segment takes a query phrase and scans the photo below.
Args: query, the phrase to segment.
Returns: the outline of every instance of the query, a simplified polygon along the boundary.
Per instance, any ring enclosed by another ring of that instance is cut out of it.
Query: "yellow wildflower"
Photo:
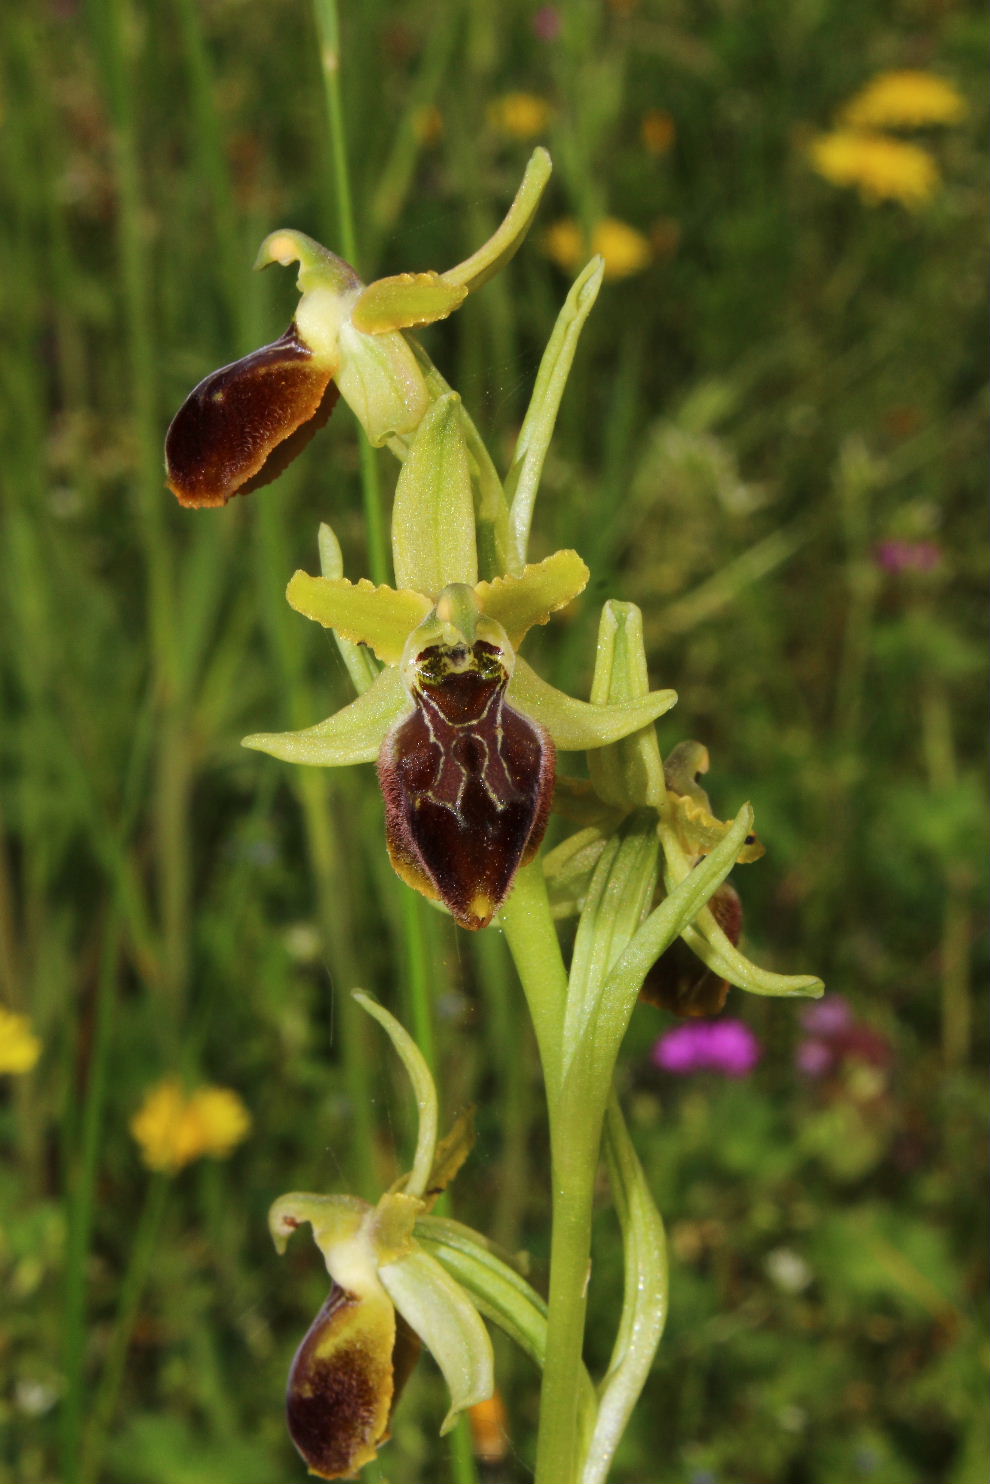
[[[251,1118],[241,1099],[231,1089],[208,1085],[188,1094],[175,1079],[165,1079],[150,1090],[130,1125],[132,1135],[140,1146],[144,1163],[151,1169],[175,1173],[200,1157],[225,1158],[249,1132]]]
[[[898,201],[911,208],[918,207],[931,197],[940,181],[937,166],[929,152],[920,146],[884,136],[851,130],[840,130],[816,137],[810,145],[811,162],[818,173],[836,185],[856,187],[865,200],[872,203],[887,199]]]
[[[32,1030],[29,1018],[0,1007],[0,1072],[15,1075],[29,1072],[37,1062],[42,1048],[41,1042]]]
[[[654,254],[649,239],[636,229],[613,217],[605,217],[596,226],[587,245],[579,224],[572,218],[561,219],[549,228],[543,239],[543,248],[548,257],[565,271],[575,271],[590,253],[602,255],[605,264],[604,275],[606,279],[620,279],[639,272],[651,262]]]
[[[676,136],[676,126],[672,115],[664,109],[652,108],[644,114],[641,124],[641,139],[648,152],[656,156],[662,156],[670,150]]]
[[[548,127],[554,111],[549,102],[537,95],[520,91],[507,93],[493,100],[488,106],[488,120],[491,128],[506,137],[522,141],[530,140],[544,133]]]
[[[950,125],[960,121],[966,112],[965,101],[951,83],[935,74],[919,71],[904,70],[881,73],[856,94],[841,111],[840,120],[845,127],[869,130],[879,128],[912,128],[933,125]]]

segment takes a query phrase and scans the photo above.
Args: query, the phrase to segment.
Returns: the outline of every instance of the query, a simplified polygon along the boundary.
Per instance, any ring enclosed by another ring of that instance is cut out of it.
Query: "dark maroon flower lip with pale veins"
[[[441,900],[461,925],[473,930],[487,926],[507,895],[518,868],[534,856],[547,825],[555,772],[555,748],[546,730],[511,707],[504,698],[509,677],[497,646],[478,640],[471,648],[432,646],[417,656],[418,683],[412,693],[415,710],[385,737],[379,759],[379,772],[386,805],[386,831],[390,855],[399,874],[428,895]]]

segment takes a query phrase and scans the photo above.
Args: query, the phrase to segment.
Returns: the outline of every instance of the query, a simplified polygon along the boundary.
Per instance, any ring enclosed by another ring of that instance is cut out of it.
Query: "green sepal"
[[[335,380],[340,393],[358,419],[372,445],[378,448],[394,437],[413,435],[431,405],[431,398],[413,349],[401,331],[369,335],[360,332],[347,316],[339,325],[338,358]],[[302,332],[309,300],[304,299],[297,314],[297,324]],[[320,306],[314,306],[312,318],[315,323]]]
[[[378,1271],[379,1279],[399,1312],[428,1348],[443,1373],[451,1398],[451,1406],[441,1428],[441,1434],[448,1432],[460,1411],[490,1397],[494,1390],[494,1359],[490,1337],[477,1310],[465,1292],[433,1256],[418,1248],[396,1262],[382,1264]]]
[[[506,498],[509,502],[510,571],[521,570],[526,561],[531,523],[545,458],[553,433],[560,405],[583,326],[596,301],[604,273],[604,259],[597,255],[585,268],[573,284],[562,307],[543,355],[528,408],[517,441],[513,459],[505,481]]]
[[[442,320],[462,304],[468,293],[467,287],[450,283],[439,274],[432,272],[405,273],[376,280],[365,288],[357,299],[352,312],[352,322],[356,329],[368,334],[374,334],[426,325]]]
[[[396,669],[384,669],[368,690],[354,701],[322,722],[303,730],[264,734],[254,734],[243,739],[242,745],[292,763],[320,766],[339,766],[376,761],[384,735],[397,720],[411,709],[411,703]]]
[[[651,692],[642,698],[603,706],[598,706],[572,698],[541,679],[521,657],[517,657],[515,670],[507,692],[509,701],[548,730],[560,751],[583,751],[603,746],[642,728],[670,709],[677,701],[676,691],[670,690]]]
[[[448,284],[464,285],[470,293],[486,282],[512,258],[522,243],[533,221],[543,193],[552,172],[552,164],[548,152],[541,147],[535,150],[527,165],[523,180],[503,221],[486,243],[469,258],[441,275]]]
[[[463,583],[473,587],[478,582],[474,502],[459,399],[453,392],[434,403],[421,422],[398,479],[392,515],[392,548],[396,585],[435,597],[450,583]]]
[[[547,623],[552,614],[566,606],[584,590],[590,575],[589,570],[576,551],[567,549],[557,551],[542,561],[525,567],[520,575],[500,577],[478,585],[477,593],[483,612],[503,625],[514,648],[518,648],[526,634],[534,625]]]
[[[429,1216],[421,1218],[416,1227],[416,1240],[461,1284],[481,1312],[519,1346],[542,1370],[546,1356],[547,1305],[519,1269],[519,1263],[471,1228],[453,1220]],[[595,1404],[594,1387],[583,1364],[579,1371],[579,1424],[583,1438],[589,1439],[594,1420]]]
[[[438,1099],[434,1081],[424,1057],[408,1032],[377,1000],[360,990],[355,990],[352,997],[386,1032],[410,1079],[418,1109],[418,1130],[416,1150],[412,1170],[403,1184],[403,1194],[420,1199],[425,1195],[434,1166],[438,1132]]]
[[[580,1484],[605,1484],[613,1458],[631,1414],[645,1384],[666,1321],[668,1301],[668,1274],[664,1224],[650,1193],[649,1186],[627,1130],[614,1092],[606,1114],[605,1145],[611,1189],[622,1233],[623,1251],[623,1307],[608,1370],[598,1389],[598,1409],[590,1445],[585,1452]]]
[[[719,977],[746,991],[770,997],[820,997],[824,991],[824,982],[815,975],[784,975],[760,968],[734,946],[719,926],[710,910],[706,906],[681,930],[684,940],[694,953]],[[665,860],[665,882],[669,893],[675,891],[702,866],[692,867],[670,825],[662,823],[660,831]]]
[[[335,633],[335,642],[357,693],[361,696],[371,685],[381,672],[367,646]],[[325,522],[320,525],[318,533],[318,545],[321,574],[326,579],[338,579],[343,577],[343,554],[338,540],[332,528]]]
[[[619,809],[628,810],[644,805],[660,810],[665,802],[664,770],[654,728],[651,724],[610,746],[591,753],[588,760],[590,779],[595,790],[604,801]],[[596,662],[590,701],[599,705],[635,699],[647,694],[649,686],[640,610],[634,604],[609,601],[603,607],[599,628]]]
[[[421,624],[431,608],[430,601],[417,591],[377,586],[366,578],[354,583],[344,578],[315,577],[298,570],[288,584],[285,598],[294,609],[353,643],[369,645],[383,664],[398,665],[410,633]]]

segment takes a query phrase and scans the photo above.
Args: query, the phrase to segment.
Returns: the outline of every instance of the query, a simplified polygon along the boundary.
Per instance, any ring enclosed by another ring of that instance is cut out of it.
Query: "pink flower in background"
[[[802,1027],[807,1034],[798,1044],[795,1054],[795,1065],[804,1075],[817,1079],[835,1071],[847,1060],[856,1060],[881,1068],[887,1067],[892,1059],[892,1048],[886,1036],[864,1023],[857,1021],[847,1001],[841,995],[830,995],[803,1010],[801,1017]]]
[[[689,1075],[696,1072],[711,1071],[726,1076],[740,1078],[750,1074],[759,1061],[761,1053],[759,1042],[754,1033],[740,1020],[729,1018],[717,1021],[684,1024],[665,1033],[655,1044],[651,1058],[655,1066],[677,1075]]]
[[[943,555],[940,546],[931,540],[915,541],[893,539],[880,542],[874,547],[874,563],[883,570],[894,573],[913,572],[931,572],[941,565]]]
[[[553,6],[547,5],[540,8],[535,14],[532,24],[534,33],[539,40],[549,42],[557,39],[561,29],[561,18],[559,10]]]

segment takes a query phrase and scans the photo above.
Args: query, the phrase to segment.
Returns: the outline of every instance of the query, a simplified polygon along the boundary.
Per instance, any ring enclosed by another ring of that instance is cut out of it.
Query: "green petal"
[[[379,673],[379,668],[367,647],[356,643],[336,633],[335,641],[358,695],[362,694],[373,684]],[[332,528],[325,522],[320,525],[318,533],[318,545],[321,573],[324,578],[332,579],[344,577],[343,557],[339,542]]]
[[[412,705],[397,671],[390,668],[383,671],[371,687],[353,702],[319,724],[303,730],[269,734],[256,734],[243,739],[242,745],[289,762],[319,766],[340,766],[376,761],[384,734]]]
[[[474,1305],[460,1286],[435,1259],[420,1248],[395,1262],[381,1265],[378,1277],[401,1315],[425,1343],[442,1371],[451,1396],[451,1406],[440,1432],[448,1432],[458,1412],[490,1397],[494,1390],[494,1361],[490,1337]]]
[[[608,744],[639,730],[669,710],[676,702],[676,692],[669,690],[651,692],[642,698],[606,705],[596,705],[573,699],[541,679],[525,661],[517,657],[515,670],[507,692],[509,702],[548,729],[559,750],[567,751],[589,750]]]
[[[465,285],[468,291],[474,291],[489,279],[514,256],[529,230],[552,170],[551,158],[545,149],[538,147],[530,158],[523,180],[506,216],[492,237],[468,259],[443,273],[442,277],[450,284]]]
[[[512,464],[505,481],[506,495],[510,502],[510,534],[514,564],[521,568],[525,562],[534,507],[544,462],[581,331],[598,295],[604,269],[604,259],[597,257],[588,264],[569,291],[543,355],[528,409],[519,434]]]
[[[452,393],[436,402],[421,422],[398,479],[392,517],[393,560],[397,587],[412,589],[435,599],[449,583],[463,583],[473,587],[478,579],[473,495],[460,409],[460,399]]]
[[[298,570],[288,584],[286,595],[289,604],[299,612],[348,640],[369,645],[385,664],[398,664],[409,634],[422,623],[431,606],[428,600],[419,593],[408,589],[396,590],[386,586],[377,587],[366,578],[355,583],[343,578],[315,577]]]
[[[588,567],[574,550],[560,550],[538,563],[527,566],[519,576],[505,576],[478,584],[477,595],[484,613],[499,622],[506,631],[514,648],[518,647],[525,635],[533,625],[546,623],[552,613],[566,606],[583,591],[590,575]]]
[[[591,692],[591,701],[599,705],[636,699],[648,694],[648,677],[643,637],[641,612],[634,604],[609,601],[603,607],[599,630],[595,671]],[[618,808],[629,809],[645,805],[660,810],[665,800],[664,771],[654,728],[651,724],[611,747],[594,752],[589,758],[589,773],[594,788],[602,799]]]
[[[357,329],[369,335],[430,324],[445,318],[463,302],[469,292],[465,286],[453,284],[434,272],[404,274],[378,279],[362,291],[352,311],[352,322]]]

